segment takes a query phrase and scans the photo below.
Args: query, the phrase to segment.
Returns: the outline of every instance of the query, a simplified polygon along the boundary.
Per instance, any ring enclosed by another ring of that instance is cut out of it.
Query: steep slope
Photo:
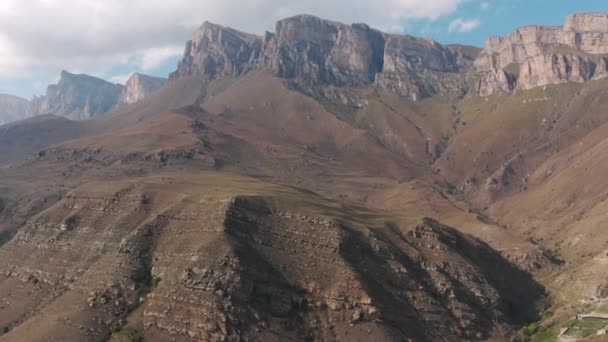
[[[7,123],[20,120],[25,119],[33,115],[32,110],[28,101],[24,99],[15,96],[3,94],[0,94],[0,125],[3,125]]]
[[[62,118],[53,116],[40,116],[33,118],[5,125],[0,127],[0,165],[5,165],[21,161],[28,158],[34,158],[34,155],[49,146],[84,135],[84,131],[83,126],[79,123]]]
[[[445,152],[435,164],[436,170],[453,186],[455,191],[471,195],[480,207],[484,207],[491,201],[507,194],[527,190],[532,173],[550,157],[575,144],[599,126],[605,123],[608,118],[604,115],[607,104],[606,79],[582,84],[574,83],[556,86],[548,86],[510,95],[497,95],[490,97],[470,97],[458,105],[465,126],[451,139]]]
[[[605,149],[608,126],[604,123],[593,130],[588,135],[553,155],[536,168],[530,172],[528,191],[515,194],[493,204],[490,212],[522,234],[526,234],[548,246],[555,249],[575,267],[586,276],[573,283],[562,284],[562,290],[567,291],[571,299],[605,297],[597,290],[605,285],[608,274],[604,271],[606,248],[604,228],[608,218],[606,214],[606,195],[608,189],[601,175],[607,164]],[[566,274],[557,282],[562,282],[570,274]]]
[[[141,332],[152,340],[189,339],[218,340],[236,338],[262,340],[391,340],[450,341],[454,338],[481,339],[508,333],[512,327],[534,318],[534,303],[543,298],[541,288],[485,245],[429,218],[412,227],[402,226],[389,215],[343,205],[300,190],[273,185],[248,178],[210,173],[187,175],[170,174],[105,183],[91,183],[74,190],[44,212],[32,218],[12,240],[0,249],[2,274],[0,287],[11,301],[5,303],[0,325],[10,328],[3,341],[34,340],[50,336],[70,340],[104,340],[126,321],[141,321]],[[41,269],[40,264],[52,254],[57,262]],[[28,304],[18,306],[10,304],[24,301]]]

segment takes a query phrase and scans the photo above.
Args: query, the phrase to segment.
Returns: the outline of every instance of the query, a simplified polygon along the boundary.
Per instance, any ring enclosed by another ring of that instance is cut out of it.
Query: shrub
[[[531,323],[526,329],[526,331],[525,331],[528,336],[531,336],[535,334],[539,331],[539,327],[540,328],[538,323]]]
[[[127,325],[122,328],[118,333],[118,335],[125,337],[129,342],[143,342],[144,340],[144,336],[143,332],[136,328],[132,326]]]

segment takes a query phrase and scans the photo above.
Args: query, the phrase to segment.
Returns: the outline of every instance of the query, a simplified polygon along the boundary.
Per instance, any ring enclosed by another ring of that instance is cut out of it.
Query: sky
[[[415,35],[434,39],[441,43],[456,43],[482,46],[489,35],[506,35],[518,27],[529,24],[560,25],[568,14],[579,12],[601,11],[608,12],[608,0],[305,0],[26,0],[0,0],[0,92],[28,98],[44,94],[48,85],[57,82],[61,70],[89,74],[117,83],[123,83],[133,71],[164,77],[174,70],[187,41],[195,29],[206,20],[252,33],[272,31],[277,20],[293,15],[305,13],[347,23],[361,22],[390,33]]]

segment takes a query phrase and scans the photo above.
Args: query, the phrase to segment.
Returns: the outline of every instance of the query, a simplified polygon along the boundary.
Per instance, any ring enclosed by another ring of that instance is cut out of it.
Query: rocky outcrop
[[[123,87],[120,85],[114,84],[95,77],[83,74],[72,74],[63,70],[60,80],[57,84],[49,86],[45,96],[33,99],[33,103],[36,113],[41,114],[53,114],[67,117],[71,119],[88,119],[116,108],[120,101]]]
[[[384,55],[384,67],[377,77],[377,84],[380,88],[395,92],[401,95],[416,99],[452,89],[458,85],[451,83],[450,78],[457,78],[459,67],[456,62],[456,58],[452,51],[431,40],[417,38],[409,36],[389,36],[386,43]]]
[[[121,95],[120,103],[125,104],[131,104],[139,101],[162,88],[165,84],[167,80],[163,78],[154,77],[134,72],[126,83]]]
[[[475,68],[482,73],[478,86],[478,93],[484,95],[521,89],[529,89],[538,86],[568,82],[581,82],[607,77],[608,53],[608,14],[604,13],[571,14],[567,19],[565,26],[529,26],[518,29],[506,37],[489,37],[483,50],[475,61]]]
[[[427,39],[421,39],[408,36],[391,35],[375,30],[364,24],[347,25],[307,15],[301,15],[279,21],[274,33],[268,33],[262,38],[206,22],[194,35],[192,41],[188,42],[184,56],[172,78],[174,79],[196,75],[208,80],[239,76],[255,69],[271,70],[276,76],[295,81],[308,86],[355,86],[370,85],[416,99],[440,92],[451,91],[459,87],[458,73],[472,65],[472,55],[476,55],[475,48],[457,47],[449,48]]]
[[[157,91],[166,83],[166,79],[135,73],[130,77],[125,86],[111,83],[99,78],[84,74],[73,74],[63,70],[59,82],[48,87],[46,95],[34,98],[30,103],[32,115],[41,115],[50,114],[65,117],[76,120],[90,119],[113,110],[122,105],[134,103]]]
[[[568,16],[563,31],[563,41],[565,45],[571,46],[581,51],[592,54],[608,54],[608,13],[588,13],[586,14],[575,14]]]
[[[276,26],[276,34],[266,34],[262,64],[268,67],[281,77],[288,78],[301,78],[316,84],[353,85],[368,84],[373,82],[375,75],[382,70],[385,35],[362,24],[347,25],[317,18],[312,16],[303,15],[279,21]]]
[[[0,94],[0,126],[11,122],[20,120],[28,118],[32,116],[32,112],[29,101],[15,96],[10,95]]]
[[[195,75],[202,76],[205,80],[210,80],[241,75],[252,68],[260,53],[262,45],[262,38],[257,36],[206,22],[194,33],[193,39],[187,43],[183,59],[179,64],[177,69],[169,78],[174,79]]]

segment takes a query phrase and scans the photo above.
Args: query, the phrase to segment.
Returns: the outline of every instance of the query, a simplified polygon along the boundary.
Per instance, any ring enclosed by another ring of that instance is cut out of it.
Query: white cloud
[[[109,78],[108,81],[113,83],[125,85],[126,83],[133,73],[128,73],[126,74],[121,74],[115,75]]]
[[[481,23],[479,19],[474,19],[466,20],[461,18],[457,18],[450,23],[448,29],[449,32],[458,32],[462,33],[471,31],[475,29],[480,26]]]
[[[484,11],[485,11],[491,8],[491,4],[488,2],[482,2],[480,5],[480,9]]]
[[[0,79],[35,77],[40,74],[52,74],[64,69],[104,75],[119,65],[131,65],[133,69],[146,70],[153,69],[169,59],[181,55],[186,41],[197,27],[206,20],[243,30],[258,33],[273,29],[275,20],[295,14],[306,13],[344,22],[365,22],[375,27],[399,30],[407,26],[407,20],[427,19],[432,20],[454,13],[459,5],[469,0],[333,0],[171,0],[41,0],[0,0]]]
[[[174,57],[181,56],[184,50],[184,45],[171,45],[173,46],[157,47],[147,49],[141,52],[141,63],[141,68],[145,71],[154,69],[160,66],[165,62],[169,60]]]

